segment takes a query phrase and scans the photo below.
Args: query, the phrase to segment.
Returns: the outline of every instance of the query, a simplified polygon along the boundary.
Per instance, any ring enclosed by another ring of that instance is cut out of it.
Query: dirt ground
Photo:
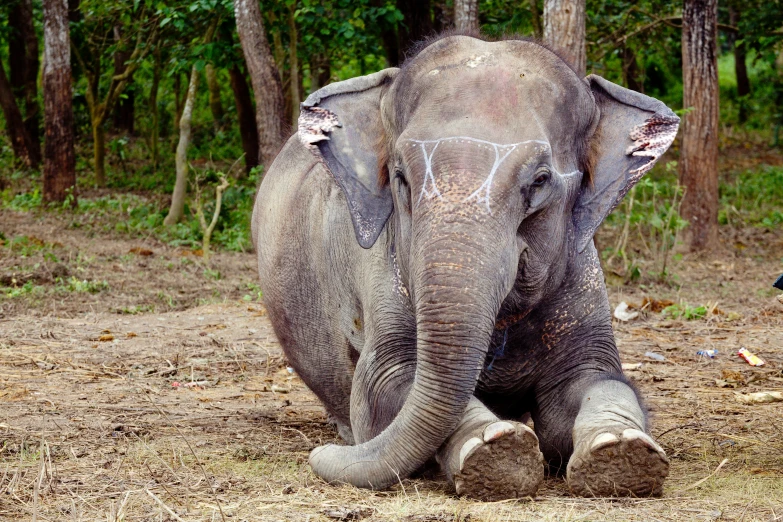
[[[677,283],[610,286],[611,305],[624,301],[640,306],[644,298],[706,306],[714,312],[698,320],[671,319],[647,309],[634,321],[614,324],[624,363],[643,362],[642,368],[626,372],[648,400],[654,435],[671,458],[671,473],[662,499],[584,499],[571,497],[562,478],[548,478],[536,499],[486,503],[457,498],[443,481],[408,479],[389,491],[375,492],[324,484],[308,469],[307,454],[315,445],[339,441],[315,398],[289,370],[258,298],[253,255],[218,253],[208,263],[193,253],[164,245],[151,238],[134,239],[112,234],[94,235],[70,228],[56,215],[0,212],[0,228],[6,239],[0,247],[0,286],[18,290],[0,295],[0,520],[94,521],[349,520],[387,521],[678,520],[783,521],[783,403],[743,405],[735,394],[783,390],[783,308],[770,284],[783,269],[783,234],[756,230],[723,231],[724,251],[707,258],[686,257],[674,267]],[[766,359],[767,365],[754,369],[735,355],[742,345]],[[700,349],[718,349],[715,360],[697,357]],[[665,356],[663,363],[643,356],[649,350]]]

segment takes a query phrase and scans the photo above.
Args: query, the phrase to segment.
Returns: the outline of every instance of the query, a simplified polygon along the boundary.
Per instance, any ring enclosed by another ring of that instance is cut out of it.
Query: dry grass
[[[717,303],[724,314],[697,321],[672,321],[651,313],[634,322],[615,325],[623,362],[646,362],[641,370],[628,372],[649,402],[654,434],[672,459],[671,474],[662,499],[583,499],[570,497],[562,478],[549,478],[535,500],[482,503],[456,498],[444,481],[421,479],[405,480],[391,491],[375,492],[324,484],[308,469],[307,454],[316,445],[338,441],[313,395],[289,372],[261,306],[238,300],[253,256],[219,254],[212,263],[226,275],[207,292],[219,291],[220,303],[160,313],[116,315],[117,303],[151,298],[156,290],[175,295],[180,287],[194,293],[199,284],[187,270],[155,275],[173,254],[158,244],[144,244],[156,252],[145,268],[135,256],[126,259],[137,270],[124,288],[117,283],[132,270],[125,265],[108,290],[96,296],[68,296],[0,302],[0,520],[79,521],[363,520],[376,521],[690,520],[783,521],[783,403],[744,405],[734,399],[733,391],[783,390],[783,308],[766,288],[781,267],[779,257],[746,250],[708,259],[686,259],[676,268],[682,287],[610,287],[610,301],[640,303],[645,296],[694,304]],[[108,279],[135,242],[86,242],[76,234],[20,221],[6,235],[25,233],[50,240],[53,233],[68,247],[95,258],[88,267],[94,279]],[[766,366],[755,370],[732,354],[744,345],[768,360]],[[714,362],[695,357],[696,350],[716,347],[721,353]],[[754,249],[782,244],[777,236],[748,244]],[[648,349],[667,356],[664,363],[648,361],[642,356]],[[7,270],[28,260],[0,259]]]

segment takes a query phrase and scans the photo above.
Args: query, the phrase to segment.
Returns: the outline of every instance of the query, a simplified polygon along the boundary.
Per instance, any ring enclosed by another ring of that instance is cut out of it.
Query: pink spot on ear
[[[639,178],[651,168],[660,157],[671,145],[676,135],[679,125],[679,118],[659,114],[655,114],[642,124],[634,127],[629,136],[634,142],[625,152],[629,155],[651,157],[650,161],[631,172],[633,178]]]
[[[331,139],[326,135],[335,128],[341,126],[336,114],[326,109],[318,107],[309,107],[302,105],[300,115],[298,121],[298,136],[301,142],[311,150],[315,149],[314,143]]]

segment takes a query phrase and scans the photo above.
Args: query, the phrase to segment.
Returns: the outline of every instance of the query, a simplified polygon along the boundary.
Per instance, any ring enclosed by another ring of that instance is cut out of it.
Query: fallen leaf
[[[721,371],[721,375],[723,379],[729,382],[735,383],[738,385],[742,385],[746,384],[746,380],[742,373],[732,370],[725,369]]]
[[[645,297],[642,302],[642,309],[647,310],[654,313],[659,313],[665,308],[674,304],[674,302],[669,300],[657,300],[649,297]]]
[[[148,257],[146,256],[151,256],[155,253],[152,250],[140,247],[134,247],[129,250],[129,253],[137,254],[138,255]]]

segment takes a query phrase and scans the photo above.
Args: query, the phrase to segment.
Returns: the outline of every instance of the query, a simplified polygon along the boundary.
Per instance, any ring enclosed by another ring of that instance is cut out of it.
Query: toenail
[[[628,440],[640,440],[647,446],[651,449],[665,455],[665,453],[661,447],[647,434],[639,430],[635,429],[625,429],[622,434],[623,439]]]
[[[590,450],[595,451],[602,448],[613,445],[619,442],[618,437],[611,433],[602,433],[595,438],[592,443]]]
[[[515,426],[508,422],[500,421],[501,422],[496,422],[489,425],[484,429],[483,436],[484,442],[490,442],[497,439],[506,434],[515,433]]]
[[[473,437],[464,443],[460,451],[460,465],[459,467],[462,472],[464,465],[465,461],[475,448],[483,445],[483,441],[477,437]]]

